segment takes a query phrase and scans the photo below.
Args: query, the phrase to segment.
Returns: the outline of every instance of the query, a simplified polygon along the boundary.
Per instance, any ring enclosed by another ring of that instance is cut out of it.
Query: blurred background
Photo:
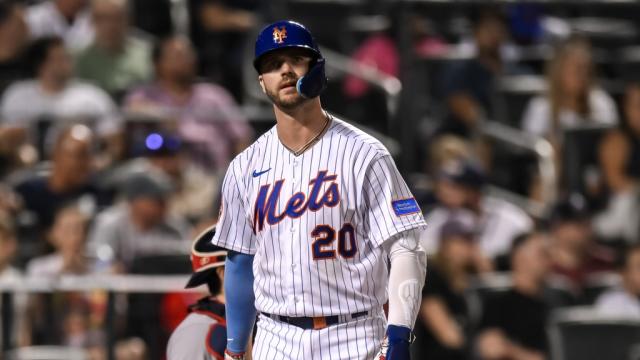
[[[327,60],[329,87],[321,98],[325,109],[373,134],[388,147],[422,207],[430,227],[421,240],[431,259],[415,333],[414,359],[621,359],[640,359],[640,4],[633,0],[532,1],[410,0],[78,0],[0,1],[0,358],[14,359],[163,359],[168,336],[204,291],[183,292],[191,268],[188,255],[193,236],[217,219],[222,175],[233,157],[274,124],[272,108],[259,90],[252,64],[254,35],[269,21],[288,18],[303,22],[315,36]]]

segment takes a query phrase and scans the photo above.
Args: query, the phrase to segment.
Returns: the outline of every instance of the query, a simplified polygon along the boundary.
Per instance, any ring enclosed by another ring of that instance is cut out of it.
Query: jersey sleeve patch
[[[415,198],[408,198],[406,199],[397,200],[392,202],[392,206],[396,216],[406,215],[415,213],[420,212],[420,208],[416,202]]]

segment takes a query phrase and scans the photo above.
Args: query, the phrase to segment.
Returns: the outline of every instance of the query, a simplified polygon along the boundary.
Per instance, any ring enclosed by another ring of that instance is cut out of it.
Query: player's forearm
[[[391,261],[391,269],[389,279],[389,303],[388,324],[402,326],[412,329],[418,314],[421,302],[421,291],[424,284],[426,271],[426,254],[419,244],[417,231],[409,231],[402,234],[398,239],[392,240],[388,248]]]
[[[247,344],[252,333],[254,323],[256,316],[256,311],[254,303],[255,299],[253,289],[253,255],[248,255],[229,251],[225,266],[225,282],[224,282],[226,302],[227,340],[227,350],[236,353],[243,353],[247,348]]]

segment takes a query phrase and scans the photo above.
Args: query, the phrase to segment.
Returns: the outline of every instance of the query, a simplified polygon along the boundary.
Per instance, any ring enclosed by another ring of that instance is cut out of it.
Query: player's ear
[[[266,91],[264,83],[263,76],[261,75],[259,75],[258,78],[260,86],[262,90],[262,92],[266,94]]]

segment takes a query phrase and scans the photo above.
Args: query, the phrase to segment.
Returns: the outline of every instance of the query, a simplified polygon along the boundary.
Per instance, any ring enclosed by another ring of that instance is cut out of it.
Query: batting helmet
[[[190,288],[205,284],[211,276],[215,276],[215,268],[224,266],[227,254],[227,250],[211,243],[211,240],[215,234],[216,229],[214,224],[198,235],[193,243],[191,251],[191,259],[193,274],[187,283],[186,288]]]
[[[259,65],[264,56],[277,50],[291,48],[298,48],[307,50],[312,55],[313,59],[307,74],[299,79],[296,86],[299,93],[306,98],[313,98],[319,95],[326,87],[327,81],[324,68],[325,61],[321,53],[319,48],[308,29],[301,24],[290,20],[286,20],[273,23],[263,28],[256,39],[255,48],[255,55],[253,63],[255,69],[260,72]]]

